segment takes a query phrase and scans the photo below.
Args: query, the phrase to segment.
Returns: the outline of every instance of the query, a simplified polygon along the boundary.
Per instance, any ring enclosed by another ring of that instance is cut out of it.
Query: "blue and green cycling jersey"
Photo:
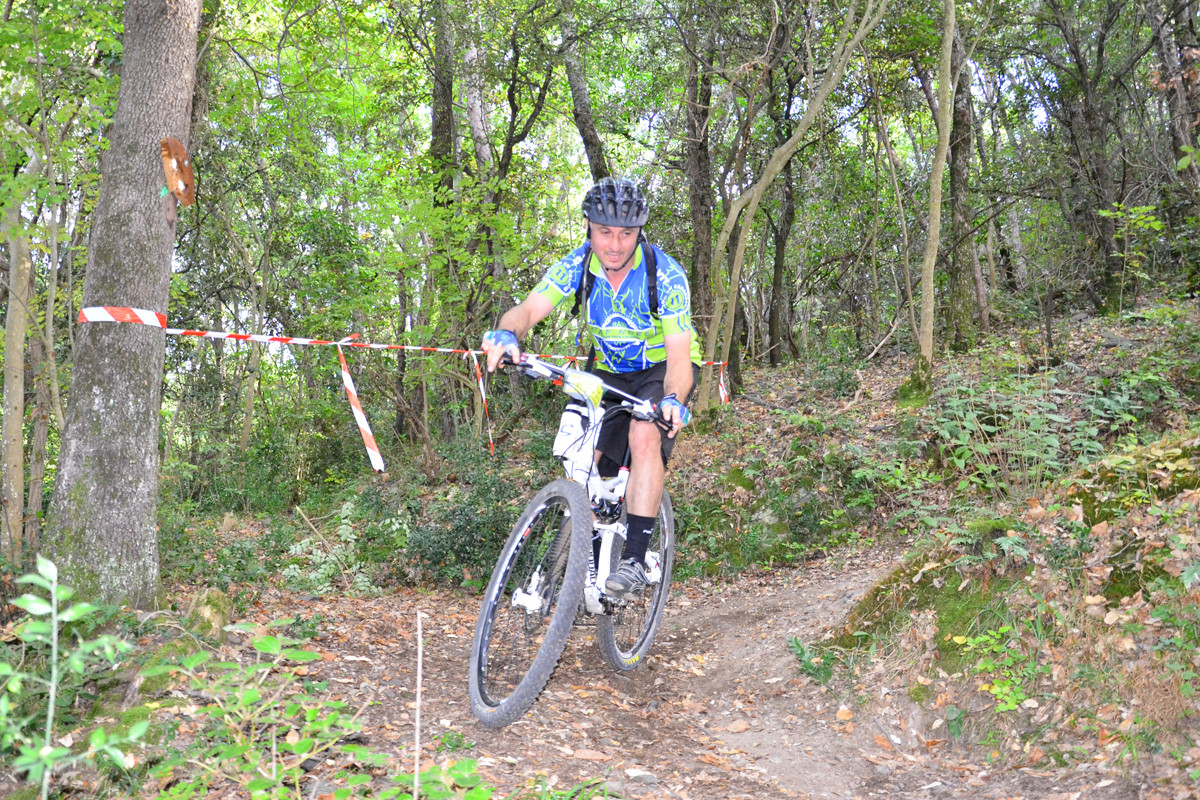
[[[680,333],[691,333],[691,361],[700,364],[700,348],[690,316],[690,293],[686,274],[679,263],[659,249],[655,250],[659,321],[651,315],[647,285],[647,271],[641,247],[638,247],[632,267],[616,290],[611,286],[597,257],[591,253],[587,267],[596,277],[583,313],[596,350],[597,367],[615,373],[626,373],[644,369],[666,360],[665,336]],[[533,290],[557,307],[566,302],[572,302],[582,275],[585,246],[581,246],[552,266]]]

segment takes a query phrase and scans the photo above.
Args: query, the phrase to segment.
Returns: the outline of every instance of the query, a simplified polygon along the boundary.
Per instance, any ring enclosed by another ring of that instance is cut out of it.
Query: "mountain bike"
[[[647,587],[635,601],[610,598],[603,589],[607,577],[619,563],[625,532],[624,492],[628,476],[628,453],[617,475],[600,477],[592,453],[601,424],[621,413],[669,427],[652,402],[623,393],[589,372],[554,365],[526,354],[516,362],[506,362],[529,378],[551,381],[567,394],[582,420],[577,434],[571,431],[563,462],[568,475],[544,485],[524,508],[504,545],[484,595],[471,650],[469,674],[470,707],[477,718],[486,726],[501,727],[518,720],[536,701],[558,663],[575,621],[595,619],[597,644],[603,661],[615,670],[628,671],[637,667],[649,652],[664,611],[671,580],[675,534],[673,508],[665,489],[646,559]]]

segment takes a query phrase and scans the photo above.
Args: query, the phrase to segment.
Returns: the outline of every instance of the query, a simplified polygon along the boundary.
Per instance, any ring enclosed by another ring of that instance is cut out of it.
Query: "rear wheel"
[[[675,530],[673,510],[669,495],[664,491],[655,528],[647,549],[646,570],[651,581],[639,598],[613,606],[612,613],[597,618],[597,642],[604,661],[615,670],[628,671],[637,667],[649,652],[662,617],[670,588],[675,540]],[[620,546],[613,546],[610,567],[614,570],[620,561]]]
[[[469,691],[471,710],[483,724],[498,728],[516,721],[536,701],[560,658],[581,601],[590,553],[592,514],[586,490],[579,484],[562,478],[545,486],[527,505],[504,546],[484,596],[473,641],[469,672]]]

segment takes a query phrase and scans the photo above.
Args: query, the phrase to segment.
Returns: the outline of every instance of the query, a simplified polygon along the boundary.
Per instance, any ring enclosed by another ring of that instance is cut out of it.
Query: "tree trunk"
[[[480,182],[487,183],[494,173],[493,157],[486,125],[488,114],[487,104],[484,98],[484,85],[485,81],[482,71],[481,55],[476,40],[472,38],[465,46],[464,55],[465,74],[463,84],[468,124],[471,134],[475,159],[476,175]],[[489,188],[487,202],[492,202],[491,192]]]
[[[484,243],[485,252],[491,259],[490,275],[494,281],[502,280],[504,272],[504,260],[495,249],[495,232],[489,222],[495,211],[498,195],[495,164],[487,124],[490,112],[485,97],[486,79],[477,37],[469,36],[464,49],[464,73],[462,83],[468,125],[473,145],[476,180],[485,187],[481,211],[482,216],[473,239],[464,249],[474,254],[480,240]],[[475,315],[485,316],[496,304],[493,289],[485,282],[479,289],[477,301],[468,303],[468,311],[474,323]]]
[[[76,337],[72,389],[46,538],[50,555],[58,562],[63,581],[74,586],[81,597],[144,608],[155,602],[159,584],[156,520],[159,421],[164,358],[164,333],[152,327],[132,324],[90,323],[81,326]],[[176,221],[174,197],[166,195],[159,141],[169,135],[187,143],[194,79],[201,0],[127,0],[124,10],[123,69],[108,151],[102,163],[100,195],[94,217],[83,298],[84,306],[136,307],[166,313]]]
[[[790,299],[786,278],[788,270],[787,246],[795,217],[795,205],[791,165],[785,168],[782,187],[781,210],[779,223],[774,229],[772,286],[768,318],[768,340],[769,362],[773,367],[782,365],[783,329],[783,321],[785,317],[785,305]]]
[[[586,77],[586,59],[580,47],[574,14],[574,3],[569,0],[564,5],[560,25],[563,41],[563,58],[572,100],[572,109],[574,121],[584,146],[593,181],[596,182],[612,174],[606,156],[603,143],[596,129]]]
[[[0,224],[0,236],[8,238],[9,268],[5,337],[3,420],[0,429],[2,462],[0,466],[0,500],[3,504],[0,548],[11,564],[19,565],[23,562],[24,460],[25,343],[29,308],[32,299],[31,288],[32,265],[29,241],[20,229],[23,192],[17,192]],[[41,161],[33,156],[22,171],[21,179],[30,180],[41,170]]]
[[[949,149],[949,198],[952,215],[951,234],[953,245],[949,262],[949,325],[951,336],[951,347],[957,352],[965,352],[974,344],[975,334],[972,312],[973,221],[969,200],[969,177],[973,139],[970,97],[971,68],[966,61],[960,30],[956,30],[953,39],[951,71],[955,81]]]
[[[1161,62],[1161,86],[1166,95],[1170,116],[1169,126],[1175,162],[1185,155],[1184,147],[1196,147],[1196,138],[1193,128],[1200,113],[1200,103],[1192,103],[1192,95],[1200,81],[1188,70],[1194,70],[1200,55],[1196,54],[1195,38],[1189,47],[1180,49],[1173,25],[1169,25],[1159,0],[1146,0],[1145,9],[1152,33],[1156,52]],[[1200,166],[1194,155],[1187,167],[1177,172],[1179,178],[1193,194],[1200,190]],[[1187,54],[1181,63],[1180,52]]]
[[[904,297],[907,308],[910,327],[914,340],[919,338],[919,333],[913,296],[912,276],[910,260],[910,239],[908,229],[904,193],[901,188],[896,168],[902,162],[892,145],[873,72],[870,73],[875,112],[874,117],[876,130],[886,153],[890,179],[896,203],[896,215],[899,221],[901,236],[901,258],[904,281]]]
[[[43,502],[48,439],[52,412],[52,398],[49,384],[53,377],[52,362],[52,351],[48,351],[41,336],[33,335],[30,339],[30,358],[34,376],[35,392],[34,422],[29,457],[29,487],[28,502],[25,513],[24,545],[32,552],[37,552],[40,546],[41,524],[41,514]],[[32,280],[29,294],[33,294]]]
[[[795,219],[794,175],[792,161],[788,160],[782,173],[779,222],[770,226],[773,232],[772,286],[767,315],[767,340],[768,358],[770,365],[776,367],[782,365],[782,352],[785,326],[787,318],[787,306],[790,302],[787,277],[788,269],[787,247]],[[773,92],[771,116],[776,130],[776,144],[782,144],[788,137],[786,121],[791,111],[791,98],[794,94],[794,88],[790,82],[785,82],[782,87],[785,97],[781,99],[778,92]]]
[[[693,239],[691,258],[690,283],[692,318],[697,336],[703,336],[712,322],[714,290],[712,279],[712,260],[713,175],[709,145],[709,127],[712,93],[712,74],[690,58],[687,88],[687,130],[685,171],[688,183],[690,217]]]
[[[395,412],[393,428],[398,440],[409,432],[409,425],[413,425],[413,440],[416,440],[414,422],[408,415],[408,404],[406,400],[407,350],[398,350],[397,355],[397,363],[394,382],[395,390],[394,408]],[[398,341],[407,345],[408,317],[408,292],[404,272],[402,268],[397,274],[397,321]]]
[[[933,339],[935,296],[934,276],[939,246],[943,174],[950,142],[952,87],[951,58],[955,26],[955,0],[945,0],[942,42],[937,95],[938,139],[930,176],[928,229],[921,276],[921,303],[919,351],[912,375],[913,388],[922,394],[928,394],[931,388],[933,357]]]
[[[1120,14],[1110,13],[1090,24],[1077,13],[1076,4],[1053,0],[1045,0],[1044,6],[1050,13],[1049,21],[1061,35],[1064,57],[1060,81],[1075,85],[1068,99],[1048,109],[1068,131],[1077,165],[1074,177],[1079,182],[1078,195],[1063,216],[1087,237],[1100,270],[1084,277],[1083,287],[1098,310],[1106,307],[1116,298],[1123,261],[1118,255],[1115,220],[1104,212],[1110,211],[1117,200],[1117,178],[1113,173],[1127,160],[1123,152],[1113,152],[1113,140],[1121,150],[1120,118],[1109,108],[1110,94],[1122,81],[1107,67],[1112,51],[1105,46],[1113,36]],[[1117,6],[1109,6],[1112,13]]]
[[[454,82],[453,59],[453,40],[450,13],[446,0],[435,0],[433,7],[436,38],[433,59],[431,118],[431,139],[430,154],[434,167],[438,174],[438,193],[434,204],[443,207],[450,204],[454,175],[454,121],[453,96]]]

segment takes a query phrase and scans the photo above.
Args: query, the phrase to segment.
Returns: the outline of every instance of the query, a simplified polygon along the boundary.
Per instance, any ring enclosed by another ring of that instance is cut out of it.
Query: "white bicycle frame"
[[[636,418],[653,419],[657,411],[650,400],[638,398],[609,385],[596,375],[579,370],[553,366],[530,355],[523,355],[521,365],[531,374],[548,380],[561,381],[564,394],[586,403],[589,423],[571,449],[580,452],[562,459],[567,479],[586,485],[593,507],[602,502],[623,502],[629,472],[623,466],[618,476],[605,480],[598,475],[595,468],[594,447],[602,420],[601,401],[606,391],[622,398],[622,402]],[[626,537],[626,527],[618,521],[600,523],[593,514],[593,535],[600,536],[600,548],[595,564],[591,565],[584,591],[585,608],[589,614],[596,615],[607,613],[612,604],[621,602],[607,596],[603,588],[610,573],[613,548]],[[648,549],[646,556],[648,584],[654,586],[662,580],[662,554]],[[513,603],[525,607],[521,600],[514,594]],[[586,458],[586,470],[579,462]],[[585,473],[587,477],[584,482],[579,480]]]

